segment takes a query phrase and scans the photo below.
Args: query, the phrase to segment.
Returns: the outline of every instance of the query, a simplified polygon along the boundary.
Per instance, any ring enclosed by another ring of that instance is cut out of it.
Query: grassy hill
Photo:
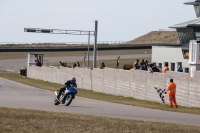
[[[104,43],[98,42],[98,48],[108,48],[123,47],[136,46],[136,47],[140,46],[144,46],[161,45],[180,45],[178,34],[176,31],[152,31],[133,40],[126,42],[116,42],[110,43],[102,42]],[[87,43],[85,44],[72,44],[56,43],[36,43],[38,44],[32,43],[34,44],[12,44],[0,45],[0,48],[5,49],[12,49],[10,48],[19,49],[25,49],[29,48],[36,49],[43,49],[62,48],[86,48],[88,47]],[[91,47],[93,47],[92,45],[91,43]]]
[[[165,44],[163,45],[168,44],[178,44],[176,45],[180,44],[179,37],[178,38],[178,33],[175,31],[153,31],[151,32],[150,32],[135,39],[127,42],[129,44],[139,44],[152,45],[157,44],[155,45],[161,44],[161,45]]]

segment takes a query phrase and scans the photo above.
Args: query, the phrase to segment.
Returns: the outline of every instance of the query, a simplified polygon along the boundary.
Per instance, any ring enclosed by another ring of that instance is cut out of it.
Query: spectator
[[[136,69],[140,69],[139,60],[138,58],[134,64],[135,68]]]
[[[37,60],[35,60],[36,64],[37,67],[39,63],[39,61]]]
[[[100,69],[104,69],[105,68],[105,64],[102,60]]]
[[[183,69],[181,65],[179,65],[179,67],[177,71],[179,72],[183,72]]]
[[[145,66],[146,70],[148,70],[147,65],[148,67],[148,60],[145,61]]]
[[[80,67],[80,63],[78,61],[77,63],[77,67]]]
[[[170,83],[169,83],[167,91],[169,91],[169,93],[167,94],[169,94],[170,108],[173,108],[173,102],[176,108],[178,107],[176,101],[176,85],[173,81],[173,79],[170,79]]]
[[[143,63],[145,63],[143,58],[141,63],[145,64]]]
[[[85,60],[86,58],[86,54],[85,52],[83,59]]]
[[[117,59],[117,67],[115,68],[118,68],[119,64],[120,55]]]
[[[140,70],[146,70],[145,65],[145,63],[141,62],[140,66]]]
[[[83,65],[84,68],[85,66],[86,54],[85,52],[83,59],[81,60],[84,60]]]
[[[168,65],[168,63],[165,63],[165,65],[163,69],[163,73],[167,73],[165,72],[169,70]]]
[[[42,65],[40,60],[38,60],[38,66],[41,67]]]
[[[66,67],[67,67],[67,63],[62,62],[60,61],[61,66]]]
[[[73,65],[73,69],[75,67],[77,67],[76,63],[74,63]]]
[[[162,69],[159,69],[157,65],[155,64],[157,63],[153,63],[153,64],[152,68],[153,72],[162,72]]]
[[[157,72],[162,72],[162,69],[157,66],[156,63],[152,63],[148,66],[150,66],[150,73]]]
[[[147,65],[149,63],[147,59],[145,62]]]

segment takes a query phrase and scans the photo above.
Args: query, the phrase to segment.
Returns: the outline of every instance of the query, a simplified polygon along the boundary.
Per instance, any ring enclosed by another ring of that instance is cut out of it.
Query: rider
[[[77,79],[73,77],[71,80],[69,80],[66,82],[64,87],[62,89],[61,87],[58,95],[57,94],[57,98],[58,100],[62,92],[64,92],[67,87],[67,90],[70,86],[70,84],[72,84],[76,86],[77,88],[76,80]]]

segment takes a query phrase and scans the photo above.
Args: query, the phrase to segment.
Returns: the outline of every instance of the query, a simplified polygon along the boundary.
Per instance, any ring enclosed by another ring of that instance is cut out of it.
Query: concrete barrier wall
[[[110,94],[114,95],[116,91],[116,75],[117,69],[113,69],[107,68],[105,69],[103,69],[103,82],[102,87],[103,85],[102,89],[102,93]]]
[[[92,82],[93,84],[92,85],[93,91],[100,92],[102,93],[103,91],[103,85],[104,77],[104,73],[103,69],[99,69],[95,68],[94,70],[93,68],[92,75]]]
[[[200,81],[199,83],[200,76],[200,72],[195,72],[195,77],[190,77],[189,73],[184,73],[169,71],[165,74],[161,73],[150,73],[146,71],[134,70],[126,70],[114,69],[110,68],[100,69],[96,68],[92,70],[83,68],[75,68],[59,67],[61,68],[53,67],[46,67],[28,66],[27,71],[27,76],[30,78],[38,79],[55,83],[64,84],[65,82],[73,77],[76,77],[78,87],[85,89],[108,94],[128,97],[132,97],[136,99],[153,101],[162,102],[156,91],[153,87],[163,88],[161,89],[167,88],[170,79],[173,78],[177,86],[176,98],[179,105],[191,107],[200,107]],[[165,99],[166,103],[169,103],[168,96],[166,93]]]

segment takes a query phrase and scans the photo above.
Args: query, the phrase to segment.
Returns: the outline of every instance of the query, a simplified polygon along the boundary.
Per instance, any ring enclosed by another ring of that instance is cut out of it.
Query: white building
[[[195,0],[188,2],[187,2],[183,4],[189,5],[193,5],[194,7],[197,18],[196,19],[185,22],[168,27],[171,28],[175,28],[178,33],[181,45],[179,46],[152,46],[152,62],[156,62],[160,67],[164,67],[164,64],[167,62],[169,65],[169,69],[172,71],[177,71],[178,66],[182,64],[183,70],[183,71],[188,73],[192,71],[200,70],[200,57],[199,50],[200,52],[199,46],[199,42],[196,40],[200,40],[200,0]]]

